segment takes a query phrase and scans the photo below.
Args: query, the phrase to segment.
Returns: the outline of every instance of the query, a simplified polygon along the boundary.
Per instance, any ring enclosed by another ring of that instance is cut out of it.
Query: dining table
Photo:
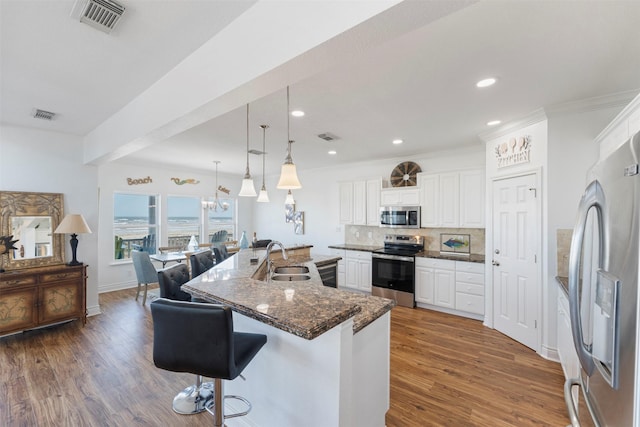
[[[179,263],[188,258],[185,252],[170,252],[168,253],[151,254],[149,257],[151,259],[162,263],[162,268],[165,268],[166,264],[170,262],[175,262]]]

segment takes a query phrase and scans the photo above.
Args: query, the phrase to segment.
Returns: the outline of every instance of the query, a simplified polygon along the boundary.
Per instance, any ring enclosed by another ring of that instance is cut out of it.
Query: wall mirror
[[[64,234],[53,234],[63,217],[63,195],[59,193],[12,192],[0,191],[0,235],[4,236],[13,235],[13,239],[18,241],[13,245],[18,249],[13,249],[3,256],[2,265],[7,271],[18,269],[59,264],[64,263]]]

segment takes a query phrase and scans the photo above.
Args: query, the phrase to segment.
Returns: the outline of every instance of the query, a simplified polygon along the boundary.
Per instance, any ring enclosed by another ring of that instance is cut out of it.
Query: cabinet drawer
[[[416,257],[415,260],[417,266],[424,267],[435,268],[449,270],[455,270],[455,261],[438,259],[432,258]]]
[[[346,257],[352,259],[367,260],[371,260],[372,257],[371,252],[363,251],[355,251],[347,250],[346,253]]]
[[[484,297],[482,296],[468,294],[460,292],[456,292],[456,302],[455,307],[457,310],[484,315]]]
[[[456,282],[456,292],[460,292],[475,295],[484,296],[484,284],[479,284],[460,282]]]
[[[456,261],[456,271],[467,272],[471,273],[484,274],[484,267],[485,267],[484,263],[467,262],[461,261]]]
[[[456,271],[456,281],[459,282],[471,283],[480,285],[484,285],[484,274],[463,272]]]
[[[18,285],[31,285],[36,283],[36,276],[27,276],[12,278],[7,278],[0,282],[0,288],[5,288]]]
[[[79,269],[75,271],[62,271],[54,273],[44,274],[40,275],[40,282],[44,283],[49,282],[53,282],[73,279],[77,279],[81,277],[82,273]]]

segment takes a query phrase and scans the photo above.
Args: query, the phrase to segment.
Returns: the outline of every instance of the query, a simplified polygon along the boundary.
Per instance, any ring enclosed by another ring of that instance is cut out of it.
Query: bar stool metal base
[[[175,413],[186,415],[196,414],[205,411],[208,404],[214,400],[214,384],[211,382],[201,382],[201,377],[196,384],[188,387],[176,395],[173,401],[173,409]]]
[[[233,395],[223,395],[223,383],[221,379],[214,379],[214,398],[208,402],[205,408],[214,418],[214,427],[220,427],[225,426],[224,421],[225,419],[243,416],[247,415],[251,411],[252,407],[251,403],[244,397]],[[245,411],[239,412],[232,414],[224,414],[224,399],[234,399],[242,401],[247,407]]]

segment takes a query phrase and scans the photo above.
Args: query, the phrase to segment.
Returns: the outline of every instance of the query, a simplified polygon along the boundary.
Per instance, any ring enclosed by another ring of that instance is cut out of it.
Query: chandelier
[[[216,173],[215,177],[216,187],[215,196],[213,201],[202,201],[203,208],[208,209],[212,211],[217,212],[219,207],[222,211],[226,211],[229,207],[229,204],[226,202],[220,202],[218,195],[218,165],[221,161],[213,161],[216,165]]]

